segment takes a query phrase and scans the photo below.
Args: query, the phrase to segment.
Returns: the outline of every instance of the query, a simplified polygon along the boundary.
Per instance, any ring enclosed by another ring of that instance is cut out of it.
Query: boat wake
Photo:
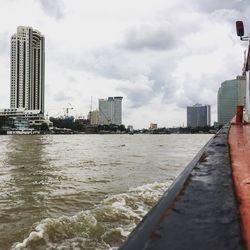
[[[28,250],[35,249],[39,250],[50,249],[76,249],[116,249],[122,244],[133,229],[145,215],[151,207],[155,205],[159,199],[172,182],[172,180],[169,180],[164,183],[153,183],[130,189],[127,193],[123,193],[109,196],[97,206],[90,210],[82,211],[73,216],[63,216],[59,218],[48,218],[41,221],[35,225],[28,237],[21,242],[14,244],[11,249],[14,250]]]

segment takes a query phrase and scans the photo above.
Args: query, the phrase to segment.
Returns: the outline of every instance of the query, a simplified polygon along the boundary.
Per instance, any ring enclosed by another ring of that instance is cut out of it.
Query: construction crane
[[[70,110],[74,109],[70,103],[67,104],[70,106],[63,108],[66,112],[65,118],[66,117],[68,117],[69,111]]]
[[[51,108],[53,109],[48,109],[47,112],[46,116],[48,120],[49,115],[50,116],[49,114],[52,110],[52,112],[55,111],[53,112],[60,110],[62,109],[60,108]],[[61,115],[61,111],[59,113],[57,112],[56,112],[57,114],[52,116],[57,117],[60,113]]]

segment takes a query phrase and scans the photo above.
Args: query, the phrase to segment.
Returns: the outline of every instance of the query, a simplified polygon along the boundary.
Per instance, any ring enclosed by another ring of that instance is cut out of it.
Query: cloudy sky
[[[91,96],[93,109],[98,107],[98,99],[110,96],[123,96],[123,123],[127,125],[132,124],[137,128],[148,127],[150,122],[154,122],[163,127],[186,125],[186,106],[197,103],[210,104],[212,108],[212,121],[216,120],[217,113],[216,102],[218,88],[223,80],[232,79],[241,72],[243,61],[243,53],[248,43],[238,41],[235,30],[235,20],[245,20],[245,30],[250,31],[249,19],[250,15],[250,1],[244,0],[122,0],[0,0],[0,108],[9,107],[10,63],[10,37],[19,25],[30,26],[42,32],[46,40],[46,109],[50,115],[63,114],[63,108],[71,104],[74,108],[70,113],[86,116],[91,106]]]

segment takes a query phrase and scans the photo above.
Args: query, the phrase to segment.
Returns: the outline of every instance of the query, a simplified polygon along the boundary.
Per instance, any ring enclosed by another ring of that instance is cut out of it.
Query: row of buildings
[[[217,96],[217,122],[214,124],[217,126],[222,126],[230,122],[235,115],[237,106],[245,106],[246,92],[246,78],[243,74],[243,76],[237,76],[236,79],[228,80],[224,81],[218,91]],[[210,105],[195,104],[195,105],[187,107],[187,126],[192,128],[210,126],[211,124],[211,109]]]
[[[39,31],[34,29],[31,27],[19,26],[16,33],[11,36],[11,56],[10,61],[11,65],[10,80],[10,108],[0,109],[0,118],[6,117],[10,119],[15,128],[20,129],[27,129],[31,127],[39,129],[44,122],[48,127],[52,127],[52,123],[44,117],[45,99],[45,40],[43,35]],[[107,125],[111,124],[120,125],[122,124],[122,97],[118,96],[119,97],[110,97],[106,99],[99,99],[99,110],[93,111],[90,112],[89,117],[92,125]]]
[[[10,96],[10,108],[4,109],[0,109],[0,117],[11,117],[16,127],[39,127],[44,123],[51,127],[51,122],[44,117],[45,91],[45,41],[44,37],[39,31],[29,27],[19,26],[16,33],[11,37],[11,53]],[[235,114],[237,105],[244,105],[245,101],[245,91],[246,85],[245,80],[245,76],[237,76],[236,79],[223,82],[219,88],[217,101],[218,107],[218,125],[223,125],[230,121]],[[122,101],[123,97],[116,96],[105,99],[99,99],[99,106],[98,110],[90,111],[88,117],[91,125],[108,125],[113,124],[118,125],[122,125]],[[209,105],[194,104],[196,105],[187,107],[187,126],[192,128],[197,127],[211,126],[211,109]]]

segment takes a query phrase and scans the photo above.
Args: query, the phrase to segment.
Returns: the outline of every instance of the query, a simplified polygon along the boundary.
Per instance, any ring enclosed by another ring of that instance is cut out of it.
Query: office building
[[[29,27],[19,26],[16,34],[12,35],[11,40],[11,74],[10,105],[12,109],[19,108],[24,108],[28,110],[40,110],[43,115],[44,111],[44,81],[45,73],[44,69],[45,57],[44,38],[40,32]]]
[[[195,104],[195,105],[187,107],[187,127],[195,128],[197,127],[201,127],[210,126],[211,121],[211,110],[210,105],[204,105],[204,106],[200,104]]]
[[[223,125],[231,121],[234,116],[235,116],[236,112],[237,105],[240,105],[245,106],[246,86],[246,81],[245,76],[237,76],[236,79],[224,81],[218,91],[217,98],[218,125]]]
[[[123,97],[110,97],[107,99],[99,99],[99,123],[102,125],[111,125],[109,124],[121,125],[122,123],[122,101]]]

